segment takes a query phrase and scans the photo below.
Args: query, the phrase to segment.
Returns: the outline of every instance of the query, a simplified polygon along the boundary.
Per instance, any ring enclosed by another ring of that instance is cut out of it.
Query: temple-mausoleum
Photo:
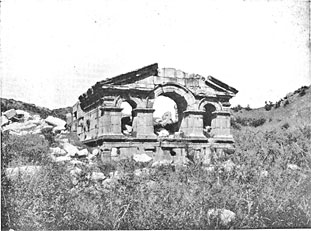
[[[204,162],[209,162],[211,148],[217,150],[232,149],[234,140],[230,132],[230,105],[229,100],[239,91],[211,76],[206,77],[196,74],[189,74],[173,68],[159,68],[156,63],[137,70],[98,82],[90,88],[83,94],[79,96],[79,100],[73,107],[72,114],[67,119],[72,132],[76,132],[80,140],[87,145],[98,146],[102,151],[102,159],[118,159],[135,154],[144,153],[155,159],[168,159],[178,163],[183,163],[188,156],[193,154],[204,159]],[[167,96],[176,103],[176,122],[166,117],[159,121],[155,121],[153,105],[158,96]],[[122,113],[123,109],[120,105],[124,102],[129,103],[133,109],[131,115],[126,116]],[[161,133],[161,128],[166,129],[166,133]]]

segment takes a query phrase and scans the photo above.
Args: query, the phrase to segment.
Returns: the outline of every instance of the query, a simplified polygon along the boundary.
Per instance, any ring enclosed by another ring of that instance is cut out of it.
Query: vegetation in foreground
[[[31,135],[18,137],[6,134],[2,136],[2,167],[1,186],[2,193],[1,204],[2,228],[10,228],[20,230],[71,229],[211,229],[278,228],[311,227],[311,126],[291,127],[275,129],[271,131],[261,132],[245,128],[235,131],[236,147],[236,152],[226,157],[219,156],[214,158],[214,169],[205,168],[196,163],[184,168],[175,168],[171,166],[162,167],[155,169],[150,168],[149,174],[135,175],[135,169],[146,166],[140,166],[132,160],[125,160],[119,163],[115,167],[120,174],[120,178],[108,187],[90,180],[87,176],[90,167],[85,167],[82,174],[83,180],[77,185],[73,184],[64,164],[50,162],[48,158],[40,158],[48,150],[48,142],[39,135]],[[20,177],[16,180],[9,180],[5,175],[4,166],[17,166],[22,162],[31,164],[38,163],[44,167],[34,176],[30,178]],[[212,216],[207,212],[213,209],[228,209],[236,214],[235,220],[224,224],[218,216]],[[220,166],[229,157],[236,165],[229,171]],[[102,170],[108,166],[101,166]]]

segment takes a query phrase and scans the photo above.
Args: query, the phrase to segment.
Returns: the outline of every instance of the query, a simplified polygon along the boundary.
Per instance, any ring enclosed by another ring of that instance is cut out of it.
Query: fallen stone
[[[150,171],[148,168],[145,168],[141,169],[137,169],[134,171],[134,175],[140,177],[140,176],[144,176],[149,175]]]
[[[54,148],[50,147],[51,154],[56,155],[66,155],[67,154],[65,150],[64,150],[59,147]]]
[[[77,154],[78,154],[79,151],[78,148],[69,143],[63,143],[63,148],[68,154],[68,155],[73,157],[74,156]]]
[[[41,169],[43,167],[39,166],[20,166],[22,167],[8,168],[5,171],[6,176],[11,180],[15,180],[18,179],[19,175],[21,177],[29,177],[33,176],[38,173]]]
[[[82,169],[81,169],[77,167],[76,167],[70,171],[71,176],[77,177],[82,173]]]
[[[4,116],[1,116],[1,127],[6,125],[9,124],[9,121],[6,116],[2,115]]]
[[[174,162],[171,160],[164,159],[164,160],[155,161],[154,164],[153,162],[151,167],[155,167],[154,168],[162,166],[167,166],[172,164]]]
[[[214,166],[209,166],[207,167],[203,167],[203,171],[204,170],[207,172],[212,172],[216,169],[215,168]]]
[[[52,159],[56,162],[64,162],[72,160],[71,159],[71,157],[69,156],[63,156],[55,157],[54,155],[54,159],[52,156]]]
[[[288,169],[295,170],[299,170],[300,168],[300,167],[294,164],[288,164],[287,167]]]
[[[88,156],[89,153],[87,149],[83,149],[79,151],[78,151],[77,155],[80,157],[84,157]]]
[[[72,159],[69,163],[73,165],[85,165],[87,164],[83,162],[75,159]]]
[[[99,154],[99,150],[98,149],[94,149],[92,152],[92,156],[93,155],[95,156]]]
[[[107,177],[103,174],[105,173],[99,172],[92,172],[91,177],[92,180],[97,181],[105,180]]]
[[[151,157],[144,153],[142,154],[134,154],[133,157],[134,161],[139,162],[146,163],[151,161],[152,159]]]
[[[64,127],[65,129],[66,122],[63,120],[52,116],[48,116],[45,120],[45,122],[54,126],[59,127]]]
[[[210,209],[209,211],[208,209],[208,214],[209,218],[212,217],[219,217],[222,224],[225,225],[226,225],[235,220],[235,218],[236,214],[233,212],[229,210],[225,209]]]
[[[260,172],[260,176],[263,177],[267,177],[269,175],[268,171],[264,170]]]
[[[159,131],[158,134],[159,137],[168,137],[169,136],[169,132],[167,130],[163,129]]]
[[[30,113],[27,112],[23,110],[18,110],[20,109],[16,110],[16,114],[19,116],[20,115],[22,115],[25,121],[29,120],[31,117]]]
[[[233,160],[229,160],[225,161],[222,165],[222,166],[226,172],[230,172],[234,169],[235,165],[232,161]]]
[[[6,111],[2,114],[6,116],[6,118],[10,120],[11,119],[15,116],[17,115],[15,114],[17,114],[15,109],[11,109]]]

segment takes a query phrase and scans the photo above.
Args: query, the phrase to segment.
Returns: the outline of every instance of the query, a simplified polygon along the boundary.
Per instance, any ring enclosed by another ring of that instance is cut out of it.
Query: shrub
[[[48,149],[49,151],[48,142],[44,138],[39,135],[35,134],[29,134],[22,136],[11,135],[7,133],[2,135],[1,158],[1,163],[2,167],[12,166],[16,166],[28,164],[41,164],[45,163],[47,157]]]
[[[270,111],[274,105],[271,101],[267,102],[266,100],[265,103],[265,107],[264,105],[265,110]]]

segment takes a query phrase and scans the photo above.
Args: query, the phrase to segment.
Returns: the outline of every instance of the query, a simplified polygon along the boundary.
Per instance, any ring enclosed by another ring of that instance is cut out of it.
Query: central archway
[[[184,117],[184,113],[185,111],[190,109],[190,110],[195,108],[196,104],[194,103],[196,102],[194,97],[192,93],[184,87],[176,83],[166,83],[168,84],[157,86],[159,87],[155,88],[154,93],[155,99],[160,96],[164,96],[169,98],[175,102],[177,107],[177,113],[178,121],[176,122],[175,129],[174,127],[175,132],[180,132],[180,130]]]

